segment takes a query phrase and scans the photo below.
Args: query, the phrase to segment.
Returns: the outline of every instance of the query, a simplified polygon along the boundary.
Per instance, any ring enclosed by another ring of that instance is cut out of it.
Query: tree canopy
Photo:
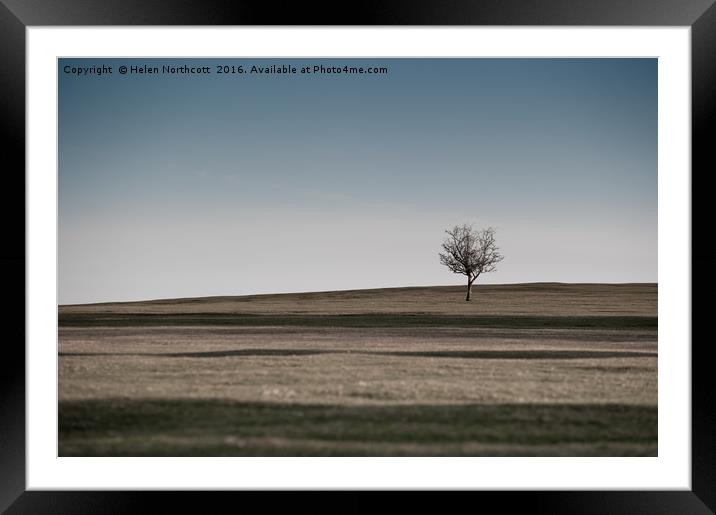
[[[496,244],[495,235],[495,229],[491,227],[477,231],[470,225],[464,224],[445,231],[448,235],[442,245],[444,251],[439,254],[441,263],[447,267],[454,273],[465,275],[468,279],[466,300],[470,301],[471,288],[473,283],[481,274],[496,271],[496,266],[503,258]]]

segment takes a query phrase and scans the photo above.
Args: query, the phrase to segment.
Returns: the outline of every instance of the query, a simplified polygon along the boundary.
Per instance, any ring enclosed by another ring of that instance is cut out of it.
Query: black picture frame
[[[3,311],[6,328],[0,377],[0,509],[10,513],[117,513],[149,511],[147,505],[161,503],[164,513],[174,509],[223,511],[236,511],[235,496],[256,497],[259,492],[95,492],[25,491],[25,351],[25,289],[25,224],[19,224],[17,212],[25,213],[25,28],[33,26],[131,25],[449,25],[687,26],[691,28],[692,118],[692,282],[692,340],[691,344],[692,362],[692,489],[688,491],[575,491],[475,492],[481,505],[486,501],[499,503],[501,511],[518,508],[540,513],[693,513],[716,512],[715,472],[716,440],[716,405],[713,401],[714,377],[708,357],[709,340],[698,337],[708,315],[708,296],[714,285],[712,269],[716,263],[716,240],[707,234],[710,226],[705,196],[711,194],[704,185],[708,174],[716,169],[715,160],[707,134],[716,117],[716,12],[715,0],[497,0],[481,1],[459,0],[373,0],[337,7],[340,3],[320,2],[262,2],[258,0],[108,0],[89,2],[81,0],[0,0],[0,122],[3,128],[3,164],[4,202],[0,203],[5,232],[0,261],[7,305]],[[384,502],[382,493],[351,491],[332,501],[333,494],[323,496],[320,506],[304,492],[261,495],[263,510],[290,503],[291,508],[332,506],[343,512],[367,511]],[[417,491],[411,499],[423,508],[431,508],[431,501]]]

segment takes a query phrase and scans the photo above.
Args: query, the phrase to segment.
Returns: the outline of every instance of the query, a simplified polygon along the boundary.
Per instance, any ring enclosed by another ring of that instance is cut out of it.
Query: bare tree
[[[456,226],[451,230],[444,231],[449,235],[441,246],[445,252],[439,254],[441,264],[445,265],[454,273],[458,273],[467,276],[467,290],[466,301],[470,301],[472,284],[481,274],[496,271],[496,264],[503,259],[495,242],[495,230],[491,227],[478,231],[473,230],[471,225],[464,224],[460,226]]]

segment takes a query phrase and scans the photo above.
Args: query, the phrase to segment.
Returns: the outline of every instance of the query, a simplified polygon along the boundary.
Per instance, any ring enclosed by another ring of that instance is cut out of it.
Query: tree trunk
[[[468,278],[467,289],[466,301],[471,301],[471,290],[473,281]]]

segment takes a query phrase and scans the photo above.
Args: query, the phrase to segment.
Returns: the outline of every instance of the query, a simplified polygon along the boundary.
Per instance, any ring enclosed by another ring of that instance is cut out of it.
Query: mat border
[[[153,0],[109,0],[89,2],[82,0],[0,0],[0,120],[4,136],[3,155],[11,164],[4,168],[5,202],[0,203],[6,235],[0,258],[4,286],[24,301],[9,303],[3,314],[10,321],[0,378],[0,509],[8,508],[7,513],[107,513],[142,512],[155,503],[163,509],[198,510],[210,505],[218,512],[226,501],[227,511],[235,511],[236,496],[257,497],[258,492],[89,492],[25,491],[25,353],[19,342],[25,339],[25,277],[25,224],[11,223],[25,207],[25,74],[26,28],[30,26],[135,25],[238,25],[362,25],[479,26],[494,25],[529,26],[687,26],[691,28],[692,116],[692,342],[705,323],[708,305],[704,300],[716,282],[705,270],[716,266],[716,239],[708,237],[709,218],[704,201],[709,188],[699,187],[716,165],[707,135],[716,114],[716,7],[713,0],[543,0],[538,3],[528,0],[451,1],[423,0],[372,0],[338,10],[334,2],[288,2],[279,8],[271,2],[256,0]],[[541,513],[716,513],[715,471],[716,443],[716,403],[712,402],[714,381],[705,340],[692,346],[692,491],[483,492],[453,493],[498,502],[503,509],[527,509]],[[314,492],[274,493],[260,496],[263,509],[281,506],[316,508],[341,506],[341,512],[361,512],[384,504],[384,494],[372,492],[345,492],[334,502],[335,493],[321,493],[323,502],[316,506]],[[445,507],[415,491],[412,498],[422,508]]]

